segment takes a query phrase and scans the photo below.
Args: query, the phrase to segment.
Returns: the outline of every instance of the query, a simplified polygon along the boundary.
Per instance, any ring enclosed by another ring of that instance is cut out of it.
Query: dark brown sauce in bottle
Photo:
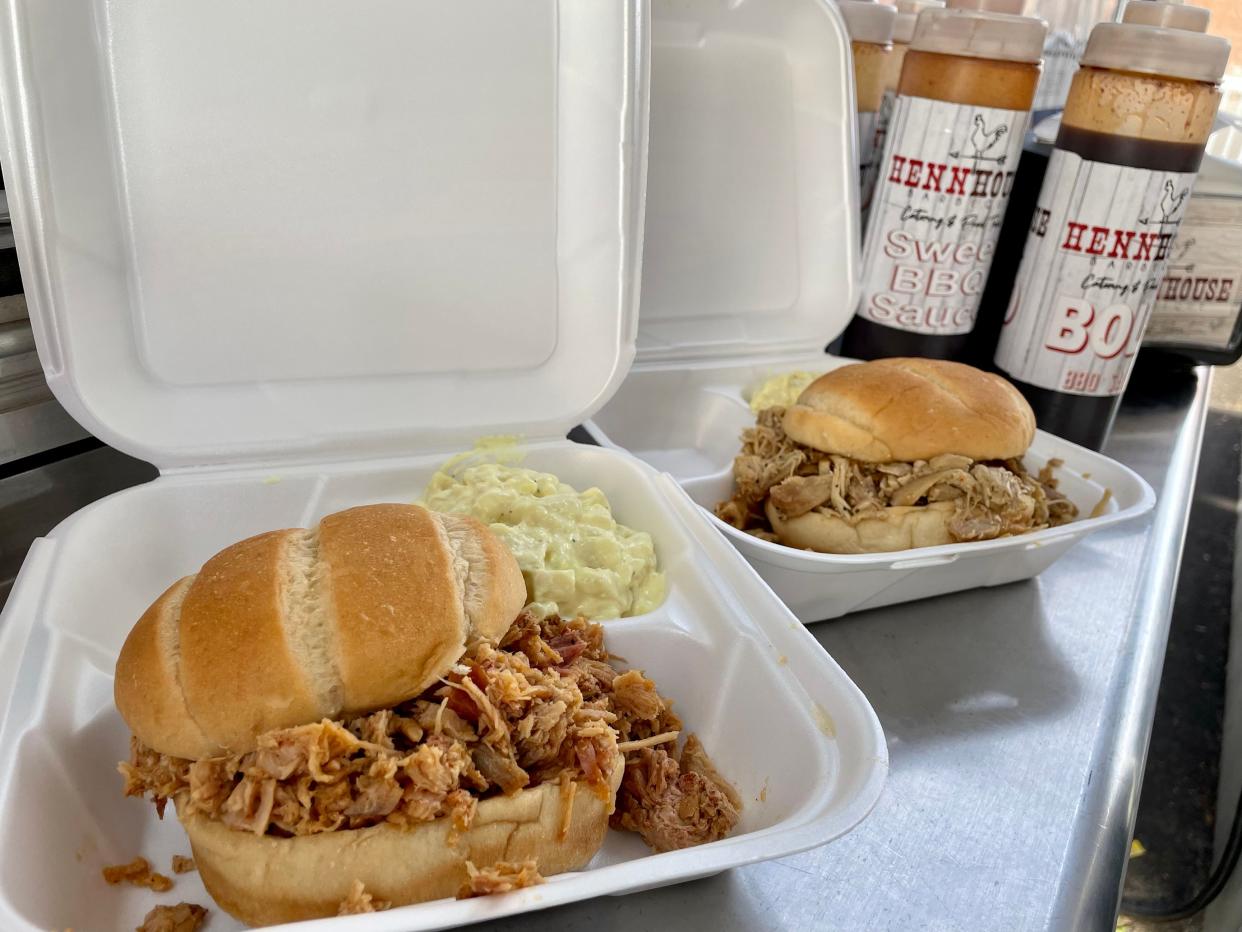
[[[1158,171],[1198,172],[1203,156],[1203,144],[1149,140],[1103,133],[1068,125],[1061,125],[1056,143],[1057,148],[1072,152],[1092,161]]]
[[[1203,156],[1203,144],[1146,140],[1107,134],[1062,124],[1056,143],[1057,148],[1075,153],[1087,160],[1155,171],[1197,172]],[[1039,427],[1080,445],[1099,450],[1109,435],[1120,404],[1120,396],[1093,396],[1064,393],[1024,382],[1000,370],[1021,391],[1032,407]]]
[[[1099,22],[1092,30],[1069,90],[1059,129],[1002,321],[993,363],[1028,397],[1041,429],[1098,450],[1106,441],[1134,366],[1221,98],[1220,82],[1229,61],[1229,42],[1206,32],[1212,14],[1203,7],[1163,0],[1132,0],[1124,6],[1120,22]]]

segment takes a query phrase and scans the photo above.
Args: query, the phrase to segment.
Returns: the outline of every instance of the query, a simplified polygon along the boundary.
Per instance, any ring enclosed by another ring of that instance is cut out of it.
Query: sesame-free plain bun
[[[117,707],[135,736],[150,748],[175,757],[195,759],[252,751],[260,734],[273,730],[390,707],[420,694],[460,658],[469,640],[503,635],[524,605],[527,590],[514,557],[484,525],[466,516],[434,513],[413,504],[380,504],[354,508],[324,517],[315,528],[272,531],[235,543],[207,561],[198,574],[178,581],[157,599],[132,629],[118,657],[114,690]]]
[[[1017,389],[1000,377],[963,364],[930,359],[894,358],[844,366],[827,373],[808,386],[784,415],[783,429],[792,440],[815,449],[873,463],[924,461],[943,454],[957,454],[984,461],[1016,458],[1024,454],[1034,439],[1035,419],[1032,409]]]
[[[892,552],[951,543],[953,539],[948,525],[954,510],[953,504],[942,502],[919,506],[895,506],[884,508],[875,515],[851,520],[820,511],[814,511],[792,518],[786,518],[769,502],[765,510],[773,529],[785,546],[825,553],[854,554]]]
[[[361,881],[369,894],[398,906],[454,896],[466,878],[465,860],[482,865],[535,859],[543,876],[580,869],[596,854],[608,829],[608,816],[625,767],[619,753],[612,765],[611,793],[604,797],[583,781],[574,787],[568,820],[565,809],[566,792],[559,782],[541,784],[510,795],[482,799],[469,829],[455,833],[448,816],[410,828],[387,824],[287,838],[238,831],[201,815],[182,817],[197,867],[208,891],[223,909],[250,925],[261,926],[334,915],[355,881]]]

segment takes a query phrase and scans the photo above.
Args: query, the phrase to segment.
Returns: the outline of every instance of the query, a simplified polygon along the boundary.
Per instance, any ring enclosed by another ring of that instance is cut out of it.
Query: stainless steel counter
[[[718,931],[766,929],[919,930],[1112,930],[1134,820],[1204,422],[1208,377],[1201,373],[1182,380],[1162,377],[1150,401],[1138,386],[1128,397],[1107,452],[1143,474],[1161,496],[1152,519],[1087,539],[1037,580],[861,614],[813,627],[815,635],[862,688],[882,719],[891,751],[891,776],[876,810],[855,832],[835,843],[788,859],[735,870],[706,880],[616,899],[591,901],[496,924],[502,929],[579,930],[685,929]]]

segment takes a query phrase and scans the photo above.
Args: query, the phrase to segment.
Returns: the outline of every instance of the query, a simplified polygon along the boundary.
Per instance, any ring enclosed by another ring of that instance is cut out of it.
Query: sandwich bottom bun
[[[255,834],[228,828],[223,823],[200,815],[184,816],[178,799],[178,813],[190,841],[197,868],[209,893],[223,910],[249,925],[261,926],[336,915],[358,880],[370,895],[398,906],[455,896],[467,878],[466,859],[483,869],[497,863],[535,859],[544,877],[581,868],[596,854],[604,839],[613,802],[625,768],[620,753],[615,760],[610,797],[603,799],[583,781],[575,786],[568,832],[561,835],[564,811],[561,783],[547,783],[509,795],[480,800],[472,826],[450,843],[451,818],[445,817],[411,828],[383,825],[290,838]]]
[[[788,520],[768,500],[765,510],[773,530],[783,545],[825,553],[852,554],[888,552],[953,543],[947,526],[955,510],[954,502],[937,502],[922,506],[893,506],[882,509],[881,516],[864,518],[851,522],[836,516],[813,511]]]

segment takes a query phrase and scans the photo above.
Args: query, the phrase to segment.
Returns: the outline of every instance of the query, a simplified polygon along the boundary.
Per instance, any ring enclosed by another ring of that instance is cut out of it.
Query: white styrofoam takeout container
[[[851,60],[848,37],[830,5],[813,0],[772,0],[761,15],[755,4],[705,13],[699,4],[657,3],[653,9],[650,155],[638,351],[633,369],[611,399],[585,427],[604,446],[627,450],[677,478],[708,512],[731,491],[731,463],[743,428],[755,422],[746,404],[750,392],[767,377],[796,369],[825,371],[844,362],[822,352],[853,317],[859,257]],[[1041,433],[1027,456],[1028,467],[1062,456],[1065,490],[1086,515],[1109,487],[1114,499],[1103,516],[1017,538],[873,555],[825,555],[769,544],[713,519],[801,620],[810,623],[859,610],[1035,576],[1085,534],[1150,511],[1155,495],[1140,477],[1114,461]],[[702,50],[745,42],[737,34],[759,32],[761,19],[774,41],[745,46],[762,66],[742,104],[698,109],[691,140],[683,130],[703,87],[719,88],[722,97],[749,75],[750,58],[706,54]],[[716,141],[710,153],[702,149],[703,138]]]
[[[111,701],[114,659],[130,625],[163,588],[232,541],[274,527],[303,526],[336,509],[372,501],[413,500],[444,456],[488,432],[525,432],[530,465],[609,494],[619,520],[651,532],[670,584],[667,602],[648,616],[609,622],[609,645],[658,681],[747,801],[738,834],[707,847],[654,855],[634,836],[614,832],[587,869],[514,894],[318,921],[307,928],[430,929],[674,882],[825,843],[852,828],[875,804],[888,766],[883,734],[868,702],[670,478],[622,452],[571,445],[564,431],[608,399],[632,358],[645,155],[647,14],[641,2],[365,0],[346,9],[325,0],[219,0],[211,4],[76,4],[5,0],[0,52],[5,171],[33,324],[49,381],[61,402],[95,434],[160,466],[161,478],[86,507],[32,546],[0,624],[0,929],[133,928],[155,903],[209,902],[196,874],[178,877],[171,893],[105,886],[99,869],[144,853],[159,871],[189,846],[174,819],[159,822],[150,803],[123,799],[115,762],[127,755],[127,732]],[[237,928],[214,908],[208,932]]]
[[[732,465],[741,431],[755,422],[747,402],[752,391],[769,376],[796,368],[822,372],[850,362],[820,354],[775,363],[645,369],[631,374],[619,395],[629,403],[610,403],[593,419],[592,433],[604,446],[627,450],[674,477],[800,619],[806,623],[833,618],[852,612],[984,586],[993,586],[1033,577],[1048,567],[1085,535],[1147,513],[1156,502],[1153,490],[1138,474],[1109,458],[1039,430],[1024,460],[1034,472],[1054,457],[1064,461],[1056,473],[1067,496],[1077,505],[1083,517],[1065,526],[995,540],[862,555],[819,554],[770,543],[740,531],[713,516],[713,506],[733,492]],[[1101,515],[1088,518],[1107,490],[1112,494]],[[658,405],[664,416],[657,419],[647,414]]]

